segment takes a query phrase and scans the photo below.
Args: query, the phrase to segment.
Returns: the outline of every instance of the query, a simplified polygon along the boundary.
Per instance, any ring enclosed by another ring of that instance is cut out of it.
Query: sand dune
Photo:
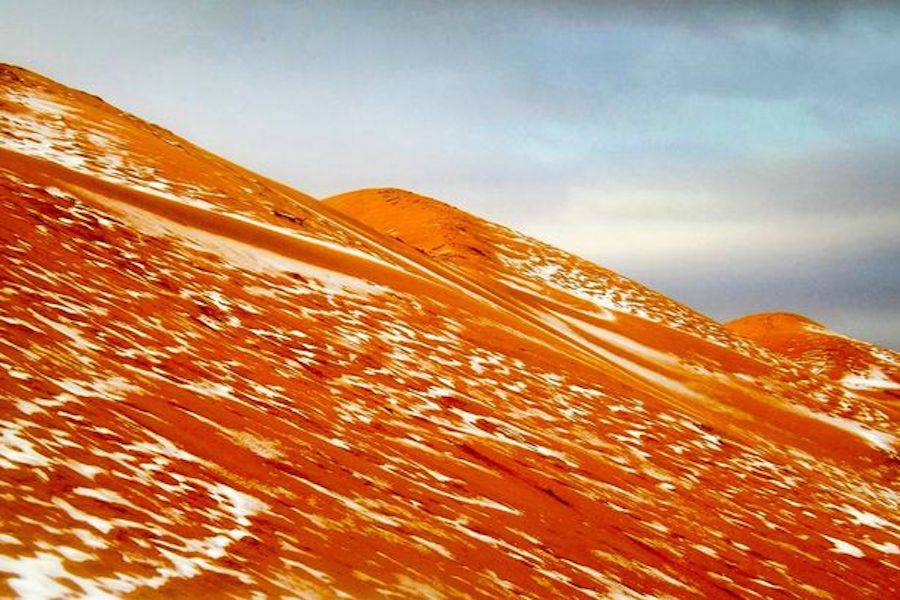
[[[900,524],[897,520],[897,354],[837,335],[800,317],[758,316],[723,325],[628,278],[429,198],[395,189],[361,190],[320,201],[239,167],[96,99],[16,67],[2,66],[0,81],[0,595],[28,597],[484,597],[860,597],[896,594]]]

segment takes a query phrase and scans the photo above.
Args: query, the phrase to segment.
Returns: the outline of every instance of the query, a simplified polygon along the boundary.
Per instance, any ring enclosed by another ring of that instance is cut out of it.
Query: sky
[[[128,2],[0,1],[0,60],[29,68],[71,86],[84,89],[234,161],[320,198],[362,187],[396,186],[440,199],[553,244],[629,276],[721,320],[772,310],[799,312],[844,333],[900,349],[900,5],[874,2],[643,2],[621,3],[549,1],[363,2]]]

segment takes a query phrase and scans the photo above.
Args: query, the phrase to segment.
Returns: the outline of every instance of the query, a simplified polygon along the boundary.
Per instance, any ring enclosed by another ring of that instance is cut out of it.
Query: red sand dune
[[[898,418],[897,411],[900,407],[900,355],[892,350],[848,337],[835,332],[803,316],[787,313],[767,313],[747,316],[726,324],[729,329],[779,354],[807,367],[810,371],[836,383],[845,389],[846,395],[869,400],[873,407],[891,411],[893,420]]]
[[[0,596],[182,597],[561,597],[739,596],[840,598],[898,594],[897,408],[890,388],[859,389],[872,364],[895,383],[896,354],[852,341],[826,369],[816,353],[835,335],[802,327],[744,320],[724,326],[627,278],[428,198],[397,190],[362,190],[321,202],[238,167],[92,97],[15,67],[2,66],[0,84]]]

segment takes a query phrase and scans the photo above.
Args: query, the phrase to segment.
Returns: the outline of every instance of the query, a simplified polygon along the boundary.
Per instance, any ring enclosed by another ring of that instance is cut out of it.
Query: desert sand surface
[[[851,339],[795,314],[763,314],[724,324],[612,271],[425,196],[394,188],[366,189],[320,200],[239,167],[93,96],[5,64],[0,77],[0,596],[35,598],[93,597],[511,598],[890,597],[898,595],[900,559],[897,466],[899,365],[896,352]]]

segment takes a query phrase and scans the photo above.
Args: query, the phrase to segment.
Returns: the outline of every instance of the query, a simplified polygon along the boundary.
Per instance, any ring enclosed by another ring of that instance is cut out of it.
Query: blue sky
[[[0,59],[37,70],[67,84],[87,90],[229,158],[319,197],[370,186],[397,186],[434,196],[548,241],[635,278],[722,320],[769,309],[801,312],[849,334],[900,348],[900,12],[887,3],[763,2],[451,2],[10,2],[0,0]]]

